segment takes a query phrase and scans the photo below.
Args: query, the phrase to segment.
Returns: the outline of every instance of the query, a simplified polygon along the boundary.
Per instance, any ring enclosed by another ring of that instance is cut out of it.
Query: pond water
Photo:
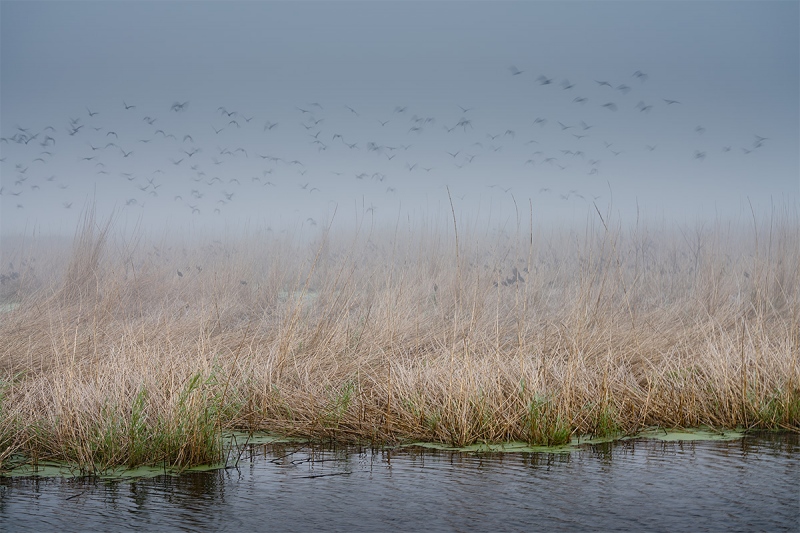
[[[237,466],[221,470],[121,480],[99,480],[34,477],[0,478],[0,531],[107,531],[130,530],[157,531],[202,530],[225,531],[612,531],[800,531],[800,440],[796,434],[765,434],[724,441],[664,441],[640,439],[585,446],[564,453],[477,453],[416,449],[384,449],[315,447],[303,444],[249,445],[243,452]]]

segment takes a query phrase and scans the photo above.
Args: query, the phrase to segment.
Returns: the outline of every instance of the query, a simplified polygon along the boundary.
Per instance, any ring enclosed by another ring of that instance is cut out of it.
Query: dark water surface
[[[796,434],[750,436],[732,441],[669,442],[640,440],[586,446],[571,453],[472,454],[459,452],[315,448],[303,445],[252,446],[234,469],[123,481],[50,478],[0,478],[0,530],[7,531],[272,531],[666,531],[800,531],[800,442]]]

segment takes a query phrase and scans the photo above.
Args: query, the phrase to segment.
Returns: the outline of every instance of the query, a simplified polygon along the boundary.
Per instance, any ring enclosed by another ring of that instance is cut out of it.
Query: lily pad
[[[737,430],[715,430],[711,428],[701,428],[668,430],[660,428],[649,428],[634,435],[611,437],[597,437],[585,436],[573,437],[569,443],[555,446],[532,446],[524,442],[512,442],[492,444],[480,443],[462,447],[455,447],[443,443],[423,442],[416,442],[404,444],[399,447],[413,447],[444,451],[483,453],[567,453],[581,449],[584,445],[595,445],[624,440],[647,439],[666,441],[728,441],[741,439],[745,436],[744,432]]]
[[[166,468],[162,466],[141,466],[133,468],[120,467],[103,471],[96,475],[96,479],[107,480],[131,480],[145,478],[151,478],[165,475],[174,476],[189,472],[202,472],[223,469],[226,464],[214,464],[212,465],[202,465],[181,470]],[[86,473],[70,465],[53,462],[41,462],[36,465],[24,464],[3,473],[4,477],[28,477],[51,478],[57,477],[66,478],[78,478],[85,477]]]
[[[592,438],[588,436],[573,437],[568,444],[550,446],[542,445],[531,445],[525,442],[517,441],[502,443],[478,443],[462,447],[454,447],[443,443],[415,442],[402,445],[400,447],[414,447],[445,451],[484,453],[566,453],[574,451],[588,444],[599,444],[611,442],[618,440],[612,437]]]
[[[737,440],[743,438],[745,434],[737,430],[715,430],[708,428],[699,428],[695,429],[680,429],[676,430],[650,429],[640,432],[632,438],[642,438],[659,440],[664,441],[724,441]]]

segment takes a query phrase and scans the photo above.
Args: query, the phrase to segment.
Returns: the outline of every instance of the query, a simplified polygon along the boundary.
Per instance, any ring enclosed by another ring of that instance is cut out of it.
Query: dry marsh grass
[[[0,466],[47,459],[69,461],[89,472],[120,465],[161,464],[177,467],[214,462],[221,457],[220,431],[230,429],[265,430],[295,436],[379,443],[422,440],[455,444],[522,440],[537,444],[560,444],[575,434],[613,435],[649,426],[800,429],[800,228],[795,211],[787,210],[761,220],[681,226],[637,224],[627,228],[595,213],[581,230],[540,230],[528,221],[511,233],[430,225],[352,234],[320,234],[309,241],[267,233],[219,240],[122,238],[88,214],[70,250],[44,239],[7,238],[3,245],[3,302],[20,302],[0,318]]]

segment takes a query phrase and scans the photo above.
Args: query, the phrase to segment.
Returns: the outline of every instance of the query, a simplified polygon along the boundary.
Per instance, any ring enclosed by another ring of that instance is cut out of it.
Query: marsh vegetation
[[[5,468],[20,461],[65,460],[90,473],[117,465],[155,464],[179,468],[218,461],[222,452],[220,434],[225,430],[264,430],[290,436],[378,444],[407,441],[443,442],[457,447],[479,442],[527,441],[532,444],[559,444],[576,435],[628,435],[649,426],[800,429],[800,227],[795,209],[783,209],[762,217],[692,224],[638,222],[628,225],[600,212],[590,212],[581,228],[540,227],[527,213],[500,230],[447,216],[397,224],[396,228],[337,230],[320,226],[314,235],[261,231],[218,237],[124,235],[88,212],[73,241],[7,235],[3,242],[3,312],[0,319],[0,460]]]

